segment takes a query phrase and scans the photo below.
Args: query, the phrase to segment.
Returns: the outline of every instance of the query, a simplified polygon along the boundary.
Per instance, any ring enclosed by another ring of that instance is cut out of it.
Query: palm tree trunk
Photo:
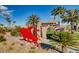
[[[75,23],[74,28],[75,31],[77,31],[77,25],[79,24]]]
[[[78,23],[76,23],[76,31],[78,31],[78,26],[77,28]]]
[[[11,22],[9,22],[8,26],[11,27]]]
[[[55,17],[54,15],[54,19],[55,21]]]
[[[33,22],[33,28],[34,26],[33,31],[34,36],[35,34],[35,24]]]
[[[71,22],[71,33],[73,33],[73,22]]]
[[[37,25],[36,23],[35,30],[35,34],[37,37]]]
[[[60,12],[58,16],[59,20],[59,27],[61,25],[60,14]]]

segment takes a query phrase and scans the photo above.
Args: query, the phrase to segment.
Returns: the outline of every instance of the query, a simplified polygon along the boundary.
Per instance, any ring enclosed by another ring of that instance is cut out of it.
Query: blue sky
[[[41,20],[45,21],[46,22],[49,20],[53,20],[53,16],[51,16],[51,11],[52,9],[57,7],[57,5],[3,5],[9,9],[7,10],[11,10],[12,11],[11,14],[11,19],[14,21],[16,21],[17,25],[24,25],[25,24],[27,20],[26,21],[27,17],[28,17],[33,14],[35,14],[39,16]],[[79,9],[79,6],[75,5],[70,5],[72,6],[69,5],[65,5],[67,6],[63,6],[64,8],[69,9]],[[0,23],[2,23],[6,25],[8,23],[3,19],[5,18],[0,16]]]

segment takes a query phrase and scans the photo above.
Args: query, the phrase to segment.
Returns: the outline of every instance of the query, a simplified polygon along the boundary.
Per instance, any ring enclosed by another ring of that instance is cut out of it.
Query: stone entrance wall
[[[39,22],[38,27],[39,30],[40,28],[40,32],[38,32],[38,35],[41,35],[39,36],[46,39],[46,33],[48,28],[51,27],[53,28],[57,26],[56,22],[47,23]]]
[[[50,27],[48,26],[44,27],[42,27],[42,37],[46,39],[46,35],[47,29]]]

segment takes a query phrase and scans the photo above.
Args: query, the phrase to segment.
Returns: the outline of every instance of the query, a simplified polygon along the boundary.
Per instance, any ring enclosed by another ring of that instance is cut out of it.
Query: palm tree
[[[77,10],[78,9],[73,9],[75,10],[67,10],[65,14],[61,16],[62,20],[62,22],[65,22],[70,23],[71,27],[71,32],[72,34],[74,29],[73,26],[74,28],[74,23],[78,23],[77,22],[79,19],[79,14]]]
[[[6,17],[6,21],[8,22],[8,26],[12,25],[11,24],[11,20],[10,17]]]
[[[79,10],[75,9],[74,11],[75,17],[75,19],[74,24],[75,22],[74,26],[74,30],[77,31],[77,26],[79,22]]]
[[[35,35],[37,35],[37,30],[36,32],[37,28],[37,25],[39,21],[39,17],[37,15],[31,14],[33,15],[29,16],[28,21],[28,23],[33,25],[34,26],[33,33]]]
[[[0,23],[0,27],[3,27],[4,25]]]
[[[53,9],[51,13],[51,15],[54,15],[54,20],[55,19],[55,15],[56,17],[58,14],[59,20],[60,18],[60,16],[65,13],[65,11],[64,7],[58,7],[54,9]],[[60,20],[59,24],[60,26],[61,21],[61,20]]]
[[[54,16],[54,20],[55,20],[55,15],[56,17],[57,13],[56,11],[58,10],[54,9],[50,12],[52,13],[50,14]]]
[[[13,26],[17,25],[16,24],[16,21],[13,21]]]

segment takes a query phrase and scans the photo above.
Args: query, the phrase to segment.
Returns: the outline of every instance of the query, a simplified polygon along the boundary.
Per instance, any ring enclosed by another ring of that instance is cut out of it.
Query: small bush
[[[13,45],[15,45],[15,43],[10,44]]]
[[[22,46],[25,44],[21,43],[21,47]]]
[[[31,49],[35,49],[35,47],[31,47]]]
[[[6,41],[5,43],[4,41],[3,45],[7,45]]]
[[[5,34],[5,30],[2,28],[0,28],[0,32],[1,34]]]
[[[35,53],[35,50],[30,50],[29,53]]]
[[[7,32],[11,32],[12,29],[9,27],[5,27],[5,31]]]
[[[47,31],[46,35],[48,40],[49,39],[52,40],[50,39],[57,38],[58,38],[58,33],[60,32],[54,31]],[[53,37],[54,38],[52,38],[52,37]]]
[[[19,34],[20,27],[17,27],[11,31],[11,35],[14,36],[18,36]]]
[[[0,42],[3,42],[7,40],[2,36],[0,36]]]
[[[14,48],[13,47],[9,47],[8,50],[13,50]]]
[[[17,31],[15,30],[14,29],[11,33],[12,36],[17,36]]]

